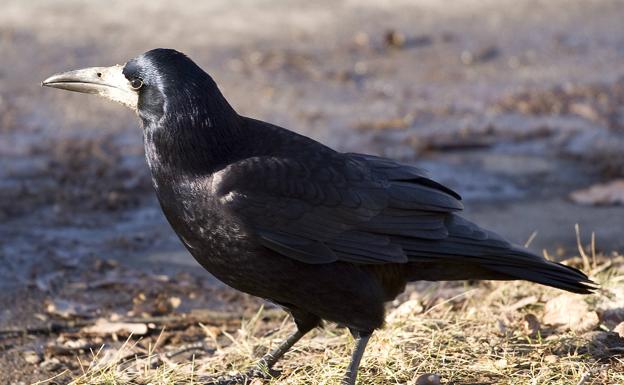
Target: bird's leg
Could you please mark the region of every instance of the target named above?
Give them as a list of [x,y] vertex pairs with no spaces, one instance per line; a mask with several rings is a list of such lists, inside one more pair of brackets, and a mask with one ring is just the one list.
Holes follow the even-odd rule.
[[360,363],[372,332],[355,332],[351,331],[356,337],[356,345],[352,355],[351,361],[347,369],[347,371],[340,385],[355,385],[356,383],[357,375]]
[[271,375],[267,374],[275,363],[298,341],[308,332],[302,332],[299,329],[293,333],[275,349],[266,354],[252,367],[245,372],[232,376],[220,378],[212,381],[204,382],[204,385],[223,385],[246,384],[253,378],[267,378]]
[[309,313],[291,309],[290,311],[297,326],[297,330],[293,333],[283,342],[276,348],[263,356],[257,363],[255,368],[250,371],[252,372],[259,372],[263,374],[265,369],[271,369],[283,356],[289,349],[305,335],[320,324],[320,319],[316,316]]
[[311,330],[320,324],[320,319],[312,314],[300,312],[295,312],[290,310],[298,329],[293,333],[283,342],[276,348],[263,356],[255,365],[244,373],[233,376],[217,378],[218,379],[204,379],[203,385],[224,385],[247,384],[251,378],[267,378],[267,369],[271,369],[286,352],[297,342]]
[[292,334],[276,348],[263,356],[256,365],[259,369],[264,368],[271,369],[276,362],[297,342],[308,332],[302,332],[299,330],[297,330]]

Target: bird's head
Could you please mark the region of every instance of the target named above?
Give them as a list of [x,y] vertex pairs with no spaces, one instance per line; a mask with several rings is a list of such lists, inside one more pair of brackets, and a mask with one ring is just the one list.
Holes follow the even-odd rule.
[[241,134],[241,118],[228,103],[211,77],[185,55],[172,49],[154,49],[128,61],[124,64],[107,67],[93,67],[56,74],[43,81],[44,86],[85,93],[95,94],[120,103],[136,111],[143,123],[146,144],[155,150],[148,152],[148,160],[156,154],[160,162],[175,166],[178,173],[185,170],[193,173],[204,172],[207,166],[217,165],[233,153],[232,149],[238,145]]
[[177,114],[188,112],[197,114],[197,111],[186,111],[190,108],[196,109],[200,106],[207,109],[216,102],[225,102],[212,78],[185,55],[175,50],[158,48],[154,49],[128,61],[123,65],[116,65],[109,67],[94,67],[59,73],[49,77],[42,82],[42,86],[98,95],[122,104],[136,111],[143,121],[148,124],[159,121],[167,111],[173,111]]

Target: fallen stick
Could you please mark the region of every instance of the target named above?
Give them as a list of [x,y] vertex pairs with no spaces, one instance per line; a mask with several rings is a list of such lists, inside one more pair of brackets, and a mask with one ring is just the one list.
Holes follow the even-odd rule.
[[[231,313],[207,310],[202,310],[195,313],[188,313],[177,315],[158,316],[148,317],[132,317],[116,320],[113,322],[136,323],[148,324],[148,334],[152,334],[158,332],[163,328],[170,330],[183,330],[193,325],[204,324],[217,326],[225,324],[235,326],[239,325],[243,316],[239,313]],[[14,328],[0,329],[0,339],[16,337],[22,335],[53,335],[65,332],[76,332],[85,327],[94,325],[97,319],[90,319],[88,320],[70,320],[66,322],[60,322],[56,321],[44,325],[18,328]],[[284,313],[276,309],[269,311],[265,311],[262,318],[273,318]]]

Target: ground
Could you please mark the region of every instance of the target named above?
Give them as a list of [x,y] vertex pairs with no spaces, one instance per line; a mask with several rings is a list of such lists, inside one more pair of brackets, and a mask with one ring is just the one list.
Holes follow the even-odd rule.
[[[112,65],[155,47],[173,47],[188,54],[213,76],[238,112],[279,124],[343,150],[381,154],[429,169],[433,177],[464,195],[466,216],[520,244],[533,237],[530,247],[559,258],[578,254],[573,226],[579,222],[585,245],[594,231],[599,252],[623,251],[624,207],[615,205],[579,205],[570,193],[624,178],[624,126],[622,106],[624,99],[624,9],[618,1],[431,1],[349,2],[213,1],[185,8],[161,0],[144,3],[115,1],[102,5],[70,0],[25,2],[6,0],[0,14],[0,157],[0,328],[27,327],[34,331],[19,339],[0,337],[0,380],[29,383],[60,373],[65,366],[77,373],[73,347],[63,354],[46,349],[98,319],[155,317],[149,336],[167,323],[205,337],[195,321],[211,324],[213,312],[180,322],[181,315],[204,309],[223,312],[235,320],[229,330],[235,331],[243,313],[249,319],[261,302],[219,285],[209,274],[200,270],[166,224],[152,194],[137,119],[126,109],[91,97],[39,88],[39,82],[52,73],[87,66]],[[43,331],[51,322],[81,320],[75,329]],[[108,335],[83,341],[91,347],[109,341]],[[461,381],[445,372],[442,381]],[[63,356],[59,367],[50,359]],[[340,330],[341,346],[348,342]],[[433,365],[427,371],[443,370]]]
[[[588,250],[583,256],[566,262],[586,270],[602,286],[594,295],[584,297],[524,282],[412,284],[402,296],[388,306],[386,325],[374,334],[364,359],[360,376],[360,384],[460,385],[477,384],[621,384],[624,379],[624,285],[624,256],[599,256]],[[214,287],[184,272],[172,277],[125,270],[115,263],[99,262],[84,276],[56,285],[54,294],[34,316],[46,326],[28,327],[16,325],[0,331],[4,349],[12,353],[3,360],[3,369],[8,368],[11,359],[25,362],[30,372],[16,371],[5,379],[11,383],[38,378],[54,384],[93,385],[126,384],[210,384],[219,376],[236,374],[246,369],[294,330],[293,321],[280,310],[228,289]],[[254,380],[251,384],[338,384],[345,370],[354,343],[347,330],[329,324],[301,340],[270,373],[274,378]],[[203,304],[202,295],[212,298],[210,309],[197,309]],[[422,382],[426,376],[434,376],[434,381]],[[111,290],[121,291],[115,298],[110,295]],[[47,290],[43,281],[37,284]]]

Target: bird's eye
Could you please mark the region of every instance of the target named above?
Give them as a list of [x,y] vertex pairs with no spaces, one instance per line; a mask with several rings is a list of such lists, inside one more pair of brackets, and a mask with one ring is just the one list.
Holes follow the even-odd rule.
[[130,82],[130,84],[133,90],[137,90],[139,89],[143,86],[143,82],[142,79],[138,78],[133,78]]

